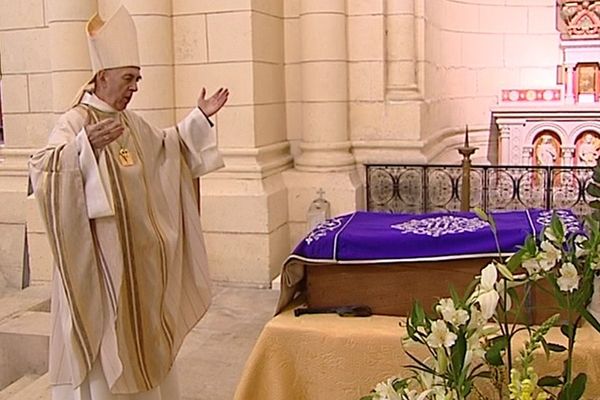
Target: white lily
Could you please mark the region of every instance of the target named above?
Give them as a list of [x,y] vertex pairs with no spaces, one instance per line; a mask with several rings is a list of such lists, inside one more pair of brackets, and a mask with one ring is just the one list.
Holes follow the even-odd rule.
[[428,389],[424,391],[420,393],[419,393],[415,390],[407,390],[405,393],[407,396],[409,400],[422,400],[426,399],[428,395],[432,392],[432,389]]
[[567,291],[571,292],[577,289],[580,279],[578,272],[575,266],[571,263],[565,263],[560,267],[560,272],[561,276],[557,279],[557,283],[561,291]]
[[381,382],[376,385],[375,390],[375,399],[380,400],[402,400],[401,396],[393,387],[393,383],[395,378],[389,378],[387,381]]
[[529,276],[533,276],[538,274],[541,270],[542,268],[539,262],[536,258],[529,258],[531,259],[527,259],[522,262],[522,267],[528,272]]
[[540,258],[539,262],[541,267],[544,271],[548,271],[553,268],[560,259],[562,254],[560,250],[555,247],[550,241],[544,241],[540,244],[540,248],[543,250],[540,254]]
[[434,348],[438,348],[443,346],[449,348],[454,344],[458,336],[452,332],[450,332],[444,320],[437,320],[432,323],[431,328],[431,334],[427,338],[427,342],[430,347]]
[[506,294],[506,298],[505,303],[506,311],[511,309],[512,305],[512,300],[510,296],[506,291],[505,286],[510,289],[511,285],[509,284],[513,282],[508,282],[503,280],[496,282],[496,290],[499,295],[500,301],[501,299],[504,303],[504,298],[505,292]]
[[476,302],[480,305],[482,316],[488,321],[494,314],[499,299],[499,295],[495,289],[495,285],[497,280],[497,270],[493,263],[489,263],[481,272],[480,284],[476,294],[477,295]]
[[585,236],[581,235],[577,235],[574,240],[575,250],[575,256],[578,258],[582,257],[588,254],[588,249],[587,251],[584,247],[584,243],[588,240]]
[[436,307],[436,309],[442,316],[444,320],[448,322],[457,327],[462,325],[466,323],[469,319],[469,315],[467,311],[462,309],[456,309],[452,298],[446,298],[445,299],[441,299]]
[[558,242],[558,239],[554,234],[550,226],[547,226],[544,230],[544,237],[545,237],[549,240],[556,243]]

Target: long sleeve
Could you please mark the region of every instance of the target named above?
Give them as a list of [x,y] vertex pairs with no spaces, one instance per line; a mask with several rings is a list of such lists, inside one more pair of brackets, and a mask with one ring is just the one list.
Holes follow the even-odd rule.
[[203,113],[197,107],[177,125],[177,130],[181,139],[185,146],[183,150],[186,160],[194,177],[200,176],[220,168],[224,166],[223,160],[217,146],[217,138],[216,133]]
[[95,155],[84,128],[82,128],[76,137],[79,154],[79,163],[83,179],[88,217],[91,219],[110,216],[114,215],[112,192],[109,187],[108,180],[108,175],[105,151],[100,152],[98,159]]
[[74,146],[78,157],[71,163],[70,168],[79,169],[83,180],[85,201],[88,215],[90,219],[114,215],[112,193],[108,187],[108,181],[106,161],[103,151],[97,159],[87,137],[83,124],[83,117],[78,111],[72,110],[60,118],[50,135],[47,147],[41,150],[34,156],[30,165],[30,174],[33,186],[37,189],[41,175],[53,168],[48,162],[42,161],[52,156],[55,149],[61,146]]

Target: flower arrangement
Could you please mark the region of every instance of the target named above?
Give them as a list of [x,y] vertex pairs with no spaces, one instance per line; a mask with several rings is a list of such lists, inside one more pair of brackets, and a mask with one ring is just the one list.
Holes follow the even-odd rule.
[[[573,353],[578,329],[584,319],[599,332],[600,324],[588,307],[593,300],[595,273],[600,267],[600,225],[596,219],[586,218],[584,231],[567,227],[555,212],[550,223],[538,237],[528,237],[520,250],[507,259],[501,255],[482,269],[463,296],[451,290],[450,297],[440,299],[429,313],[419,303],[415,303],[406,321],[405,352],[413,363],[407,366],[408,376],[404,378],[391,378],[378,384],[373,391],[360,400],[462,400],[468,398],[538,400],[552,399],[563,400],[576,400],[583,397],[587,381],[586,373],[573,374]],[[527,320],[526,301],[532,288],[550,293],[559,311],[536,328]],[[539,377],[534,368],[534,352],[542,348],[547,358],[553,353],[564,353],[565,360],[560,374]],[[549,342],[546,335],[552,328],[559,329],[566,340],[566,346]],[[518,353],[513,350],[516,334],[526,334],[527,339]],[[479,217],[489,223],[498,242],[494,219],[479,210]],[[424,350],[428,357],[420,358],[410,352],[409,347]]]

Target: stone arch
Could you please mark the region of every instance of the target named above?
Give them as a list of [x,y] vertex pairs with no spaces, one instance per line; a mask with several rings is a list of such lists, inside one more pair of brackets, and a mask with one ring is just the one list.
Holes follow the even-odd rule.
[[532,165],[539,165],[548,166],[555,165],[561,165],[563,157],[563,148],[566,136],[566,132],[558,125],[551,123],[545,123],[537,126],[528,133],[525,144],[531,146],[532,150]]
[[565,145],[567,142],[568,135],[564,128],[556,123],[548,122],[544,122],[537,125],[528,132],[525,137],[523,144],[523,146],[528,146],[532,145],[535,140],[539,137],[542,132],[547,131],[552,132],[557,138],[561,144],[561,145]]
[[572,130],[569,137],[573,144],[575,150],[574,155],[574,165],[585,166],[595,166],[598,156],[600,156],[600,123],[594,122],[585,122]]
[[570,132],[568,136],[570,144],[575,145],[580,136],[589,131],[592,131],[596,133],[600,136],[600,122],[595,122],[589,121],[579,125]]

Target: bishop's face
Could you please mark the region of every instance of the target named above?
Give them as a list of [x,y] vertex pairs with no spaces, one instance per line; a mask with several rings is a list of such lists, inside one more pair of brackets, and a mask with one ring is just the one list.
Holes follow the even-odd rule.
[[99,71],[97,77],[95,94],[102,100],[118,111],[123,111],[127,106],[133,95],[138,89],[138,83],[141,79],[140,68],[136,67],[122,67]]

